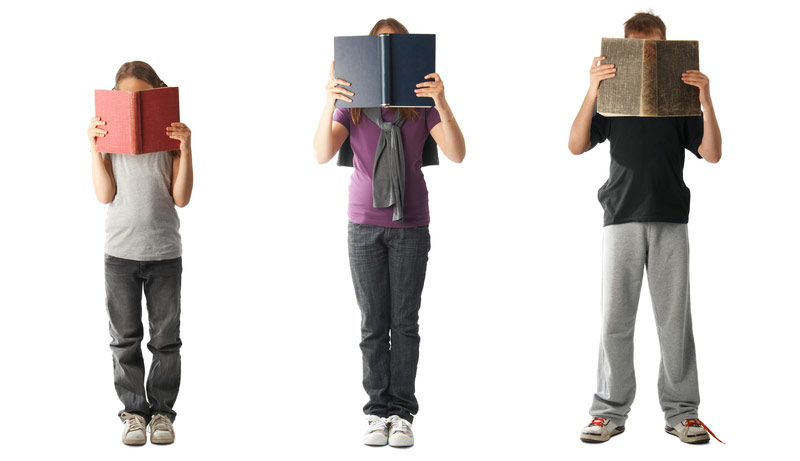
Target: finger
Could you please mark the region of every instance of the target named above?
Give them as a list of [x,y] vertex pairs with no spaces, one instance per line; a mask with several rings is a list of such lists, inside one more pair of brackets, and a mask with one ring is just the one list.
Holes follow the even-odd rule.
[[597,66],[599,61],[604,60],[607,58],[604,56],[601,56],[593,58],[592,65],[592,67],[596,67]]
[[426,87],[430,87],[432,88],[437,86],[439,84],[436,82],[423,82],[416,84],[417,89],[418,88]]
[[426,75],[422,78],[427,79],[434,79],[435,82],[437,82],[441,81],[439,74],[434,72]]
[[334,79],[333,82],[336,85],[340,85],[348,86],[352,85],[348,82],[344,80],[340,79],[336,78],[338,79]]
[[334,80],[335,76],[335,72],[334,61],[331,61],[330,69],[329,74],[329,81]]
[[99,121],[100,119],[100,117],[98,116],[93,117],[90,121],[91,122],[95,121]]
[[337,99],[339,99],[348,102],[352,102],[352,99],[351,99],[346,96],[337,94],[338,95],[335,95]]
[[611,71],[615,71],[617,70],[615,66],[613,65],[605,65],[601,66],[593,67],[589,72],[593,74],[606,72]]
[[352,96],[354,93],[344,88],[339,87],[335,87],[331,89],[331,92],[340,94],[344,94]]

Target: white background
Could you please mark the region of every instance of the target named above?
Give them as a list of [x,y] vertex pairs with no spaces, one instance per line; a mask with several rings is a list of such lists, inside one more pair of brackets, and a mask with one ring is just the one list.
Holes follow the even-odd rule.
[[[239,2],[22,2],[4,6],[0,19],[0,111],[1,283],[0,454],[5,459],[135,459],[376,459],[487,459],[640,459],[787,457],[796,436],[798,323],[797,146],[796,3],[761,1],[742,9],[734,3],[661,1],[643,2],[458,2]],[[603,36],[622,37],[622,23],[636,11],[652,8],[668,25],[668,38],[700,40],[701,68],[707,75],[723,135],[723,159],[717,166],[687,156],[685,179],[691,189],[692,299],[702,398],[700,417],[729,445],[688,446],[665,434],[656,391],[659,353],[647,288],[643,289],[636,340],[639,391],[624,434],[604,445],[584,445],[578,439],[595,387],[599,318],[602,211],[595,194],[608,175],[608,143],[578,157],[566,149],[569,127],[588,87],[588,69]],[[377,19],[394,16],[415,33],[437,33],[437,67],[468,146],[465,162],[424,169],[430,192],[432,248],[421,313],[421,354],[417,384],[420,411],[415,422],[416,446],[409,450],[361,446],[363,432],[359,314],[350,280],[346,243],[348,169],[315,164],[311,141],[322,107],[334,36],[366,34]],[[181,87],[181,119],[192,128],[196,183],[191,204],[180,212],[184,250],[182,337],[183,374],[174,446],[131,448],[121,445],[104,298],[103,251],[105,207],[94,199],[86,134],[95,88],[111,88],[117,67],[134,58],[150,62],[166,83]]]

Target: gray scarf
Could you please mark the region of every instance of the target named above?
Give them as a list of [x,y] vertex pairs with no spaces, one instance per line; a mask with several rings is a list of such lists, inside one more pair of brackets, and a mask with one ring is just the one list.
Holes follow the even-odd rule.
[[363,113],[381,129],[376,151],[373,172],[373,208],[384,208],[394,205],[393,221],[401,221],[403,217],[404,194],[405,184],[405,170],[404,153],[400,129],[405,121],[399,119],[399,110],[395,110],[393,122],[384,122],[380,108],[364,108]]

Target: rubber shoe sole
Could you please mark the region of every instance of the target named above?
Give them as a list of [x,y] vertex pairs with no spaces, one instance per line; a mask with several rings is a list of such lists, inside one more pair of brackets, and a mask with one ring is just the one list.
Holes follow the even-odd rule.
[[373,436],[375,437],[363,436],[363,444],[370,446],[384,446],[388,444],[388,438],[384,436]]
[[393,447],[398,447],[403,448],[410,447],[414,445],[414,438],[409,438],[404,437],[400,438],[393,438],[395,439],[389,438],[389,445]]
[[708,432],[691,436],[688,435],[683,437],[680,434],[676,429],[668,426],[665,427],[665,432],[671,435],[678,437],[682,442],[690,444],[702,444],[709,443],[710,439]]
[[600,443],[607,442],[610,438],[620,434],[625,431],[625,426],[618,426],[613,430],[605,436],[596,435],[592,434],[581,433],[580,440],[585,443]]

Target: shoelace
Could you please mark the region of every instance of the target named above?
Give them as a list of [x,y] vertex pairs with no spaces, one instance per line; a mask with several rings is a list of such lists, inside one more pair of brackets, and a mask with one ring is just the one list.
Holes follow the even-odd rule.
[[383,432],[386,428],[386,419],[377,417],[369,420],[369,427],[368,432],[372,432],[379,431]]
[[144,431],[144,419],[140,416],[133,414],[129,414],[124,414],[125,419],[128,424],[128,432],[132,432],[135,431],[140,430]]
[[152,417],[150,424],[153,431],[158,430],[169,430],[169,423],[168,425],[169,420],[167,416],[162,414],[157,414]]
[[602,427],[605,425],[606,418],[594,417],[589,426],[593,426],[591,425]]
[[684,425],[688,427],[693,426],[698,427],[702,427],[712,436],[721,443],[726,444],[723,442],[700,420],[695,418],[691,418],[684,421]]
[[410,426],[403,419],[398,418],[391,420],[391,426],[394,431],[398,431],[403,433],[408,434],[410,430]]

